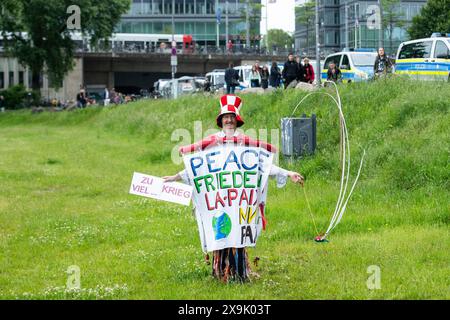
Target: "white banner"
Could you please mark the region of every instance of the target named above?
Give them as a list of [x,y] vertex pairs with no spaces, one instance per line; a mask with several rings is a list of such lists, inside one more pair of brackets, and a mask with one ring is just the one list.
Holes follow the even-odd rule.
[[134,172],[132,181],[129,192],[131,194],[172,202],[188,206],[190,202],[192,194],[192,187],[186,184],[174,182],[164,183],[162,178],[157,177],[136,172]]
[[262,219],[260,205],[264,205],[267,192],[267,181],[273,158],[273,154],[263,148],[223,144],[206,150],[186,155],[183,158],[190,183],[193,187],[193,200],[196,210],[196,216],[201,240],[204,251],[211,251],[231,247],[239,248],[243,247],[254,246],[262,228]]

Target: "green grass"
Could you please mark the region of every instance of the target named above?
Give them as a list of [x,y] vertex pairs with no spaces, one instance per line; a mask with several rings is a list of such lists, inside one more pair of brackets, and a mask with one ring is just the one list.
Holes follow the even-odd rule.
[[[279,190],[271,181],[267,210],[268,228],[261,236],[255,249],[250,249],[250,259],[258,255],[261,259],[256,271],[261,277],[245,285],[219,283],[210,276],[210,267],[204,263],[196,223],[190,208],[129,195],[128,189],[134,170],[160,176],[177,172],[183,166],[173,164],[170,157],[173,147],[186,141],[170,141],[173,130],[183,128],[194,136],[194,121],[202,121],[202,130],[213,129],[219,99],[199,96],[182,98],[176,101],[145,101],[109,108],[94,108],[72,112],[32,114],[28,110],[0,113],[0,299],[324,299],[450,299],[449,174],[450,110],[450,85],[446,83],[424,83],[395,79],[384,82],[355,84],[340,87],[351,142],[354,174],[364,147],[367,154],[361,178],[342,221],[329,237],[330,243],[319,244],[312,241],[314,230],[302,190],[293,184]],[[315,156],[292,162],[280,161],[281,166],[299,171],[307,177],[306,190],[319,228],[323,231],[328,225],[339,190],[338,120],[336,107],[324,96],[313,96],[298,110],[298,114],[315,112],[318,118],[318,148]],[[278,129],[281,117],[290,115],[296,104],[306,93],[299,91],[277,92],[265,95],[243,95],[245,128],[268,129]],[[65,270],[72,265],[80,266],[82,291],[64,290],[68,276]],[[381,267],[381,290],[368,290],[366,283],[368,277],[367,268],[372,265]]]

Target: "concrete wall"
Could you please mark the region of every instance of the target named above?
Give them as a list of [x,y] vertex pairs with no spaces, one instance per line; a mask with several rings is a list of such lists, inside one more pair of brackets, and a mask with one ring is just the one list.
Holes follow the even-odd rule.
[[[41,94],[43,98],[51,99],[56,98],[63,101],[68,100],[75,99],[81,84],[83,84],[83,58],[76,58],[74,69],[66,75],[63,81],[63,86],[58,90],[48,87],[49,84],[48,77],[44,74],[42,83]],[[21,83],[29,90],[31,87],[31,72],[28,67],[25,67],[19,64],[16,58],[0,57],[0,72],[3,72],[3,81],[0,80],[0,90],[6,89],[14,85]],[[13,77],[9,76],[12,71]]]
[[[91,76],[95,77],[97,72],[134,72],[167,73],[171,73],[170,55],[151,55],[153,56],[118,57],[106,56],[102,57],[88,56],[84,58],[85,63],[84,65],[85,79],[88,80]],[[235,65],[239,65],[241,60],[235,57],[218,57],[179,55],[178,62],[177,72],[193,74],[204,74],[214,69],[223,68],[227,67],[229,60],[233,61]]]
[[83,59],[79,58],[75,58],[75,64],[73,70],[68,73],[64,78],[62,87],[58,90],[48,87],[48,77],[44,74],[43,81],[43,87],[41,90],[41,94],[43,98],[53,99],[54,98],[58,99],[62,101],[72,100],[76,101],[76,95],[80,89],[80,85],[84,84],[83,73]]
[[[24,86],[28,88],[28,79],[29,75],[28,73],[28,69],[20,64],[16,58],[0,57],[0,75],[4,76],[0,79],[0,90],[6,89],[21,82]],[[12,71],[12,77],[9,76]],[[20,76],[20,75],[22,75],[22,80]]]

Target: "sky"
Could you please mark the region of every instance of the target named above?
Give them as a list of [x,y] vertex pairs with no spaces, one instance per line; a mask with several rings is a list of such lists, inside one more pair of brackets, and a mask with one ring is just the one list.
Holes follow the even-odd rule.
[[[295,32],[295,16],[294,14],[295,0],[275,0],[275,3],[270,3],[271,0],[266,0],[261,0],[262,5],[266,6],[266,1],[267,1],[268,15],[267,24],[268,22],[268,29],[281,29],[288,32]],[[262,10],[262,19],[260,27],[261,31],[261,34],[266,34],[266,11],[264,7]]]

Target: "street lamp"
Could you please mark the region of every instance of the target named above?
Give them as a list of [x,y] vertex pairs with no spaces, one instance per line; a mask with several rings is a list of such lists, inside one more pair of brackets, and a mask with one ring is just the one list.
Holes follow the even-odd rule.
[[219,42],[219,29],[221,17],[221,10],[219,7],[219,1],[217,0],[215,1],[216,15],[216,46],[218,50],[220,45]]
[[319,0],[315,0],[315,10],[316,28],[315,26],[316,32],[316,68],[317,72],[316,81],[316,87],[320,87],[321,83],[321,79],[320,58],[320,54],[319,33]]
[[266,47],[266,51],[268,51],[268,0],[266,0],[265,8],[266,10],[266,17],[265,21],[266,27],[265,25],[266,29],[266,37],[265,41]]
[[172,25],[172,43],[174,40],[174,33],[175,25],[174,21],[175,7],[175,0],[172,0],[172,15],[171,19]]
[[228,4],[228,0],[226,0],[226,4],[225,8],[226,12],[225,11],[226,16],[225,29],[226,29],[225,31],[226,35],[225,40],[225,49],[227,48],[229,40],[229,36],[228,23],[228,9],[229,11]]
[[345,4],[345,46],[348,50],[349,46],[349,45],[348,28],[348,6],[349,5]]
[[246,46],[247,50],[249,49],[250,45],[250,32],[249,15],[249,0],[246,0]]
[[177,98],[177,85],[175,79],[175,75],[177,67],[177,53],[176,44],[174,36],[175,26],[174,20],[175,10],[175,0],[172,0],[172,33],[171,54],[171,61],[172,81],[172,94],[173,98]]
[[379,48],[382,48],[383,46],[384,39],[383,30],[383,22],[382,18],[383,14],[382,8],[382,4],[381,0],[378,0],[379,10],[380,15],[379,18],[380,19],[379,24]]

